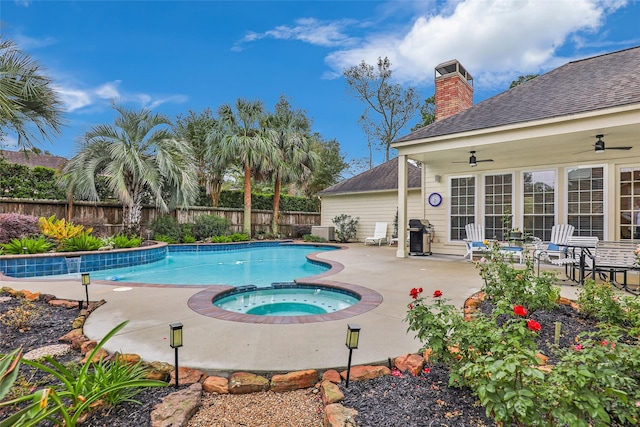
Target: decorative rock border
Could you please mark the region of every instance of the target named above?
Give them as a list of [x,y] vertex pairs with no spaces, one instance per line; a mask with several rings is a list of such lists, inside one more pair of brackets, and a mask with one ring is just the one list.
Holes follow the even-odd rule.
[[[178,367],[178,383],[188,387],[170,394],[154,408],[151,417],[150,426],[184,425],[197,411],[200,405],[203,392],[223,394],[238,394],[271,391],[279,393],[301,389],[314,388],[320,394],[324,407],[324,426],[331,427],[356,426],[353,417],[358,414],[356,410],[345,407],[339,403],[345,398],[339,386],[347,375],[347,370],[328,369],[321,374],[315,370],[304,370],[272,375],[270,379],[260,375],[242,371],[230,373],[229,377],[210,376],[199,370],[187,367]],[[91,302],[88,307],[80,310],[70,332],[59,338],[59,341],[69,343],[67,346],[85,355],[84,363],[88,354],[95,348],[97,342],[85,336],[82,329],[89,314],[106,302],[102,300],[97,302]],[[12,295],[24,298],[30,301],[42,300],[53,306],[64,307],[68,309],[79,309],[79,301],[60,300],[54,296],[22,290],[14,290],[10,288],[1,288]],[[392,370],[386,366],[358,365],[350,368],[350,381],[365,380],[392,374]],[[175,367],[165,362],[143,362],[150,370],[147,378],[165,381],[175,385]],[[421,359],[424,367],[425,360],[419,355],[407,355],[396,359],[394,371],[415,370]],[[133,364],[141,360],[138,354],[110,354],[103,350],[96,354],[94,360],[114,358]],[[54,355],[60,350],[60,345],[41,347],[40,357],[46,354]]]

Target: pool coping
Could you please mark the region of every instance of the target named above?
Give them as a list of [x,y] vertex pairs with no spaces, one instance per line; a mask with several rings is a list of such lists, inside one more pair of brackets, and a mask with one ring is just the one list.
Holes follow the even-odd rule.
[[[355,294],[360,297],[359,302],[347,308],[330,313],[315,315],[293,316],[263,316],[238,313],[225,310],[215,306],[213,300],[237,287],[225,285],[212,285],[194,295],[186,302],[190,309],[199,314],[211,318],[235,322],[261,324],[304,324],[346,319],[365,313],[379,306],[383,300],[382,295],[377,292],[363,286],[325,279],[345,269],[343,264],[337,262],[318,258],[317,254],[322,252],[307,254],[308,259],[314,262],[319,262],[330,266],[329,270],[321,274],[301,279],[294,280],[295,284],[316,285],[324,287],[341,289]],[[346,250],[347,246],[338,246],[339,250]]]
[[[263,316],[237,313],[221,309],[213,305],[213,300],[226,292],[234,289],[237,287],[223,284],[194,285],[184,284],[154,284],[134,282],[117,282],[106,280],[91,280],[92,284],[104,285],[120,287],[175,288],[203,289],[188,299],[187,304],[190,309],[200,315],[215,319],[244,323],[265,324],[304,324],[346,319],[365,313],[379,306],[383,301],[382,295],[377,292],[363,286],[327,279],[345,269],[343,264],[333,261],[319,258],[317,255],[325,252],[320,251],[307,254],[306,258],[311,262],[324,264],[329,266],[329,270],[317,275],[293,280],[297,284],[312,285],[341,289],[360,296],[359,302],[347,308],[330,313],[300,316]],[[281,245],[330,246],[340,250],[348,249],[346,245],[326,244],[314,242],[286,242],[280,242]],[[26,279],[3,275],[0,271],[0,278],[13,282],[21,282]],[[40,276],[29,280],[46,281],[58,281],[59,279],[47,278],[47,276]]]

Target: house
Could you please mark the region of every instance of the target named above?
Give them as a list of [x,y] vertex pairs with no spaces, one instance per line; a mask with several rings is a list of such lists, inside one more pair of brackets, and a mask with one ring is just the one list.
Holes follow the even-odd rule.
[[[393,159],[378,166],[332,186],[316,194],[321,198],[321,225],[326,226],[333,226],[332,219],[341,214],[346,214],[358,219],[356,240],[363,241],[367,237],[373,235],[376,222],[388,222],[388,238],[393,234],[393,225],[398,207],[398,159]],[[421,175],[420,168],[408,161],[406,187],[408,211],[412,218],[423,218],[421,186]]]
[[[574,225],[578,236],[597,236],[605,240],[632,240],[637,217],[634,213],[635,201],[640,202],[640,46],[571,62],[473,106],[473,78],[456,59],[439,65],[435,69],[436,91],[436,122],[394,141],[392,146],[397,149],[399,177],[398,192],[399,224],[407,224],[413,208],[407,177],[409,161],[421,162],[422,208],[437,231],[433,244],[433,252],[464,255],[465,224],[484,223],[487,237],[502,239],[504,226],[518,228],[548,241],[553,224],[566,223]],[[407,248],[400,244],[397,257],[407,257]],[[399,227],[399,242],[406,238],[406,227]]]
[[60,170],[68,161],[67,159],[59,156],[44,154],[39,154],[31,152],[19,151],[0,150],[0,157],[9,163],[23,165],[32,168],[36,166],[48,167],[52,169]]

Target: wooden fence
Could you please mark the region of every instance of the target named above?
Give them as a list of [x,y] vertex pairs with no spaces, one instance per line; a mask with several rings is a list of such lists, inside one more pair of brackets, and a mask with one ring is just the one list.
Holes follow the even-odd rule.
[[[122,206],[117,204],[97,202],[74,202],[72,208],[73,218],[68,217],[70,207],[68,202],[63,201],[0,198],[0,213],[16,213],[44,217],[49,217],[55,214],[57,219],[64,218],[78,224],[93,227],[97,235],[113,235],[122,230]],[[182,223],[193,222],[197,216],[204,214],[216,215],[228,219],[232,225],[232,232],[242,232],[244,216],[243,210],[239,209],[202,207],[192,207],[183,210],[177,209],[168,213]],[[320,213],[312,212],[281,212],[279,219],[279,232],[286,236],[296,237],[297,226],[303,225],[307,226],[320,225]],[[252,214],[252,236],[257,231],[269,231],[272,217],[272,211],[254,210]],[[152,206],[144,206],[142,212],[142,222],[143,228],[160,215],[161,211]]]

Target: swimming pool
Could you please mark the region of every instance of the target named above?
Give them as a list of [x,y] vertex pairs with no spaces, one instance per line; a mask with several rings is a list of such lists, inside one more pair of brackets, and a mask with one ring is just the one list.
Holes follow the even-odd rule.
[[330,268],[328,264],[309,260],[305,257],[311,253],[337,249],[335,247],[325,246],[292,244],[264,247],[247,247],[230,251],[170,251],[164,259],[146,264],[91,272],[91,279],[119,282],[174,285],[201,285],[224,284],[233,286],[254,285],[261,287],[269,286],[275,282],[285,282],[300,278],[317,275],[325,272]]

